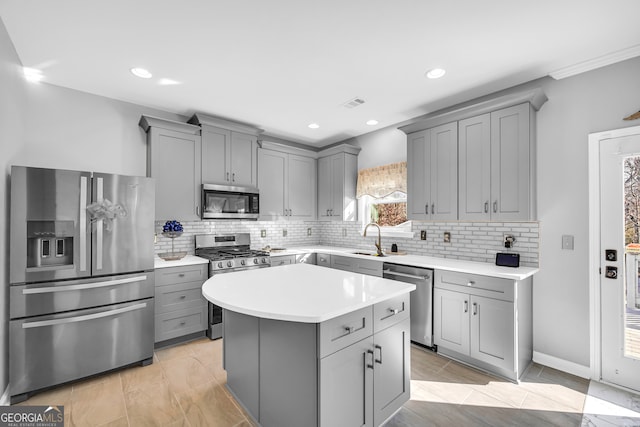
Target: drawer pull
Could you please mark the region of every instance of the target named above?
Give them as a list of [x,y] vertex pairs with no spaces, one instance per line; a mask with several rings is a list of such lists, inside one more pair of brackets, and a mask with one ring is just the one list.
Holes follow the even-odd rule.
[[468,311],[468,302],[466,299],[464,302],[464,313],[467,313]]
[[400,310],[393,308],[388,308],[388,315],[380,318],[380,320],[384,320],[396,315],[399,313],[404,312],[405,310],[404,306],[404,302],[402,303],[402,307]]
[[473,315],[477,315],[478,311],[478,304],[474,302],[473,305]]
[[352,326],[343,326],[343,330],[346,332],[343,334],[332,339],[332,341],[335,341],[340,339],[365,328],[365,319],[363,316],[362,321],[362,326],[357,328],[356,328]]
[[179,273],[178,275],[179,277],[183,277],[186,275],[183,273]]
[[468,280],[467,286],[473,286],[475,283],[475,281],[471,280],[469,282]]
[[186,322],[185,321],[181,321],[180,324],[180,326],[182,326],[186,324]]
[[186,297],[185,295],[182,295],[178,298],[183,299],[187,298]]

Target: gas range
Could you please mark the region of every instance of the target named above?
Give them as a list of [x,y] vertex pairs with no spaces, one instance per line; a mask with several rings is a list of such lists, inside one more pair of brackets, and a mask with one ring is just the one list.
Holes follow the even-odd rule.
[[210,270],[209,275],[256,268],[270,267],[270,262],[269,253],[262,251],[250,249],[250,233],[235,233],[237,234],[216,235],[208,234],[195,236],[196,241],[195,243],[196,247],[195,252],[196,256],[202,257],[210,260]]

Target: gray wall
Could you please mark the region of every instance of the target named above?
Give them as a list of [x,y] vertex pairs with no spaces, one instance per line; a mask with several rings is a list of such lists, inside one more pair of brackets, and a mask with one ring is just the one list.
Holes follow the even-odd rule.
[[0,175],[0,285],[1,292],[0,303],[0,396],[4,391],[8,382],[8,281],[9,273],[8,268],[9,190],[9,172],[13,157],[19,149],[19,145],[23,138],[24,115],[26,108],[26,94],[18,58],[12,43],[1,20],[0,21],[0,154],[0,167],[3,171]]

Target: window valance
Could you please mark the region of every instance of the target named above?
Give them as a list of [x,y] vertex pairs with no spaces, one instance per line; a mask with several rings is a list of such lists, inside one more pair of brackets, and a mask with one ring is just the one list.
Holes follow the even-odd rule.
[[402,192],[406,194],[407,190],[407,173],[406,162],[399,162],[391,164],[372,168],[363,169],[358,172],[357,187],[357,198],[367,195],[376,198],[386,197],[395,192]]

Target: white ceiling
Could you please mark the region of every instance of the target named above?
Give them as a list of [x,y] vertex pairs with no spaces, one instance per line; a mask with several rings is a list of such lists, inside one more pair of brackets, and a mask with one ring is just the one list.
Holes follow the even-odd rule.
[[[431,1],[423,0],[173,0],[120,0],[98,1],[76,0],[0,0],[0,14],[23,65],[43,70],[44,82],[185,115],[201,112],[258,126],[270,135],[319,147],[426,114],[445,100],[464,94],[479,96],[538,78],[585,61],[598,60],[609,62],[640,55],[640,0],[484,0]],[[134,77],[128,69],[143,66],[154,74],[150,81]],[[425,79],[424,72],[435,67],[446,68],[447,74],[439,80]],[[357,108],[347,109],[341,105],[356,96],[367,101]],[[174,85],[160,85],[163,78],[180,82]],[[378,126],[366,126],[366,120],[379,119]],[[308,123],[318,122],[320,129],[308,129]]]

